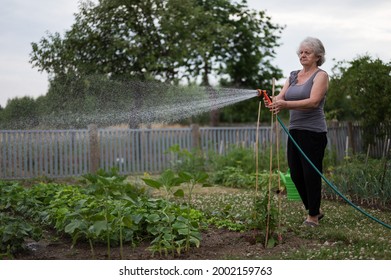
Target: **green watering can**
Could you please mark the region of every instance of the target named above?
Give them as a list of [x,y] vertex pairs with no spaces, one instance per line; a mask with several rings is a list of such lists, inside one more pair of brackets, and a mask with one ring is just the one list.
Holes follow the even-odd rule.
[[285,174],[280,171],[278,171],[278,172],[280,176],[281,180],[285,186],[287,191],[287,196],[288,200],[295,201],[297,201],[301,200],[300,196],[291,178],[290,172],[289,168],[288,170]]

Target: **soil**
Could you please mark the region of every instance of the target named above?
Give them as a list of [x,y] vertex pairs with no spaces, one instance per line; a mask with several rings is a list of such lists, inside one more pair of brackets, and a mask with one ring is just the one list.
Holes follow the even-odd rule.
[[[148,248],[149,243],[140,244],[136,247],[124,246],[123,251],[123,259],[134,260],[166,259],[201,260],[245,259],[274,259],[283,258],[281,253],[290,251],[303,246],[311,246],[310,241],[300,239],[292,233],[285,234],[283,242],[272,248],[265,248],[263,242],[256,242],[254,237],[261,236],[255,232],[234,232],[223,229],[209,229],[203,233],[203,238],[199,248],[193,248],[188,252],[182,252],[181,255],[175,254],[175,257],[171,254],[167,255],[158,253],[153,254]],[[15,259],[26,260],[79,260],[108,259],[106,244],[97,244],[94,246],[95,254],[95,258],[92,254],[88,243],[79,243],[72,249],[70,245],[72,241],[68,238],[58,238],[54,241],[50,241],[50,233],[47,237],[38,242],[29,242],[27,252],[16,254]],[[110,259],[121,259],[119,247],[111,248],[111,254]]]

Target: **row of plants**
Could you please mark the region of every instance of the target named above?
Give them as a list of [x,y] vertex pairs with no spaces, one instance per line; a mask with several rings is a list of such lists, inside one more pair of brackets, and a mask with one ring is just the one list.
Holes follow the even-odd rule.
[[[34,230],[36,228],[46,228],[54,229],[61,235],[70,235],[73,246],[79,241],[90,243],[92,256],[94,256],[94,243],[107,243],[107,254],[110,259],[110,249],[113,245],[120,246],[121,258],[123,253],[123,243],[135,245],[148,239],[152,253],[158,252],[163,253],[175,252],[180,254],[182,250],[187,250],[192,246],[199,246],[201,240],[200,227],[203,216],[201,212],[190,208],[185,204],[174,202],[164,198],[154,198],[147,195],[144,189],[133,185],[126,181],[126,177],[118,175],[116,170],[109,172],[100,171],[96,174],[86,175],[81,185],[73,185],[49,183],[36,184],[29,188],[25,188],[16,183],[2,183],[0,189],[0,205],[2,213],[7,213],[1,216],[2,226],[0,233],[2,238],[1,243],[1,252],[11,254],[23,249],[27,238],[40,239]],[[23,224],[15,222],[23,219],[30,222]],[[182,182],[190,179],[183,174],[181,178]],[[145,179],[152,185],[153,180]],[[13,231],[9,228],[19,226]],[[21,231],[22,226],[27,229]]]
[[[225,212],[218,211],[211,213],[198,208],[194,202],[193,193],[196,186],[207,186],[209,176],[204,172],[176,172],[167,170],[157,177],[146,176],[142,179],[146,185],[159,191],[160,196],[149,196],[143,187],[136,187],[128,182],[125,176],[119,176],[115,169],[109,172],[100,171],[96,174],[87,174],[79,185],[71,184],[39,183],[27,188],[23,187],[17,183],[1,183],[0,190],[0,205],[2,212],[7,214],[0,217],[7,229],[0,231],[2,238],[1,252],[7,255],[13,254],[25,248],[27,239],[39,240],[42,229],[53,229],[60,235],[66,235],[71,237],[73,246],[80,242],[89,242],[92,257],[95,257],[94,246],[98,243],[107,243],[107,255],[110,259],[111,246],[119,246],[122,258],[124,243],[134,246],[144,241],[150,242],[150,249],[153,254],[157,252],[164,254],[179,254],[183,251],[188,251],[192,246],[199,247],[201,242],[201,231],[209,225],[228,228],[234,230],[263,229],[265,222],[265,199],[260,203],[256,204],[258,200],[253,200],[254,213],[260,214],[233,218]],[[276,214],[270,217],[270,246],[274,246],[275,242]],[[26,221],[13,232],[8,229],[14,225],[13,220],[20,221]]]

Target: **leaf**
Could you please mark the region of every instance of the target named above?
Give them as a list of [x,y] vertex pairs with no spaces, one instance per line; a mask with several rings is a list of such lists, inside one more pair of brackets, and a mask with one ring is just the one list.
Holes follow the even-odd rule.
[[94,232],[98,237],[101,233],[101,232],[106,230],[107,228],[107,222],[104,220],[100,220],[102,221],[97,221],[93,224],[91,228],[90,228],[92,232]]
[[267,246],[268,249],[274,248],[276,244],[276,240],[274,238],[270,238],[268,241]]
[[206,181],[209,177],[209,175],[207,173],[203,172],[199,172],[198,174],[197,172],[196,181],[198,183],[202,183]]
[[77,230],[83,229],[82,228],[82,222],[79,220],[74,220],[69,223],[69,224],[65,226],[64,231],[67,233],[72,234]]
[[176,222],[172,225],[173,229],[179,230],[182,229],[187,229],[188,227],[185,223],[181,222]]
[[127,195],[123,195],[122,198],[122,199],[130,202],[133,204],[137,203],[136,202],[135,200]]
[[182,189],[178,189],[174,194],[175,197],[179,197],[183,198],[184,196],[184,191]]
[[177,219],[177,221],[186,222],[188,221],[188,219],[182,216],[178,216]]
[[171,234],[172,230],[170,227],[162,227],[159,229],[161,233],[167,234]]
[[122,218],[122,222],[124,226],[130,228],[133,224],[133,222],[131,218],[126,216]]
[[164,186],[168,187],[177,186],[179,183],[180,182],[175,180],[175,175],[173,171],[169,169],[167,169],[162,173],[160,178],[159,180]]
[[147,226],[147,230],[150,234],[155,235],[156,235],[160,232],[159,231],[156,227],[156,226],[152,224],[152,225]]
[[160,189],[161,188],[163,184],[161,182],[147,178],[142,178],[143,181],[149,186],[156,189]]
[[122,194],[120,191],[116,190],[111,193],[116,196],[121,196]]
[[189,229],[187,228],[180,228],[182,229],[178,229],[178,233],[181,235],[187,236],[189,233]]
[[190,223],[192,227],[197,228],[199,227],[199,223],[196,221],[191,221],[191,223]]
[[133,222],[136,224],[139,224],[142,219],[143,219],[143,215],[139,214],[135,215],[132,215]]
[[175,236],[170,233],[165,233],[163,236],[164,240],[168,240],[169,241],[173,240]]
[[199,240],[203,239],[202,238],[201,233],[198,231],[193,230],[191,231],[190,232],[190,236]]
[[180,178],[181,178],[186,182],[188,182],[193,179],[193,176],[188,172],[183,172],[185,171],[181,172],[178,174]]
[[147,216],[146,220],[150,223],[155,223],[159,221],[160,220],[160,216],[157,214],[151,214]]
[[198,249],[200,245],[200,240],[196,238],[192,237],[190,237],[190,243],[193,243]]

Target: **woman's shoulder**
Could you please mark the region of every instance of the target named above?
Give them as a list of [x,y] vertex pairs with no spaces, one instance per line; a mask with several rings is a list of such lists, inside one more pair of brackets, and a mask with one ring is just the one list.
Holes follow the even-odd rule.
[[319,69],[315,74],[313,78],[313,81],[317,83],[319,83],[317,82],[324,84],[322,83],[328,84],[329,80],[329,76],[327,72],[321,69]]
[[328,74],[325,70],[321,69],[319,69],[315,75],[315,79],[316,77],[320,77],[327,78],[327,80],[329,76]]
[[293,75],[297,75],[300,71],[301,70],[294,70],[290,72],[290,76]]

